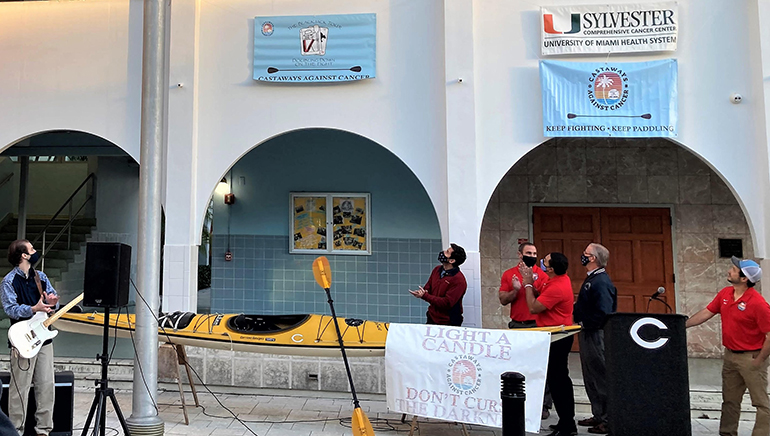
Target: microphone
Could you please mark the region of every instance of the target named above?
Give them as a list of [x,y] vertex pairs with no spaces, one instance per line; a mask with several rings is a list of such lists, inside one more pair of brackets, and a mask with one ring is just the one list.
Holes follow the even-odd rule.
[[661,286],[656,290],[656,292],[649,298],[651,299],[649,300],[658,299],[658,296],[665,293],[665,288]]

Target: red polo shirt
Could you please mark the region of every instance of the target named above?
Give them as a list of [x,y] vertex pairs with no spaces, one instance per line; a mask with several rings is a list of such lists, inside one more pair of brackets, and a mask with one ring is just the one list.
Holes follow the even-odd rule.
[[747,351],[758,350],[762,348],[766,335],[770,330],[770,306],[764,298],[754,288],[750,288],[735,302],[734,297],[734,289],[731,285],[722,289],[707,307],[710,312],[720,314],[722,322],[722,340],[725,347],[734,351]]
[[573,307],[574,299],[571,282],[570,278],[566,274],[550,278],[543,288],[537,300],[548,309],[536,315],[536,322],[538,327],[569,325],[573,325]]
[[[510,316],[512,320],[520,322],[526,321],[535,320],[535,315],[530,313],[525,296],[523,284],[521,289],[514,300],[510,304]],[[520,284],[523,280],[518,265],[517,266],[507,270],[503,274],[501,280],[500,292],[512,292],[513,288],[512,281],[514,276],[519,278]],[[548,280],[548,276],[537,266],[532,266],[535,291],[536,289],[539,293]]]

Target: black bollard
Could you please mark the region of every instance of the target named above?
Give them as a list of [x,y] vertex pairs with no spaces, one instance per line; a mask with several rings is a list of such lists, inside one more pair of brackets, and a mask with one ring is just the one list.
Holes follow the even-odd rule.
[[501,375],[502,425],[502,436],[525,436],[525,402],[526,398],[525,387],[525,376],[517,372],[506,372]]

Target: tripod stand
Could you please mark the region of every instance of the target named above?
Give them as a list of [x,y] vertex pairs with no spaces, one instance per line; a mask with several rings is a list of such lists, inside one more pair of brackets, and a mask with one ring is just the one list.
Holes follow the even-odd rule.
[[101,379],[96,382],[97,387],[95,391],[95,397],[83,429],[81,436],[86,436],[91,423],[92,418],[95,418],[94,423],[93,435],[105,436],[106,426],[106,415],[107,397],[111,400],[113,408],[117,415],[125,435],[130,436],[130,434],[125,420],[115,396],[113,389],[108,387],[108,373],[109,357],[108,350],[109,328],[109,307],[106,307],[104,314],[104,326],[102,347],[102,353],[97,355],[97,360],[101,361]]

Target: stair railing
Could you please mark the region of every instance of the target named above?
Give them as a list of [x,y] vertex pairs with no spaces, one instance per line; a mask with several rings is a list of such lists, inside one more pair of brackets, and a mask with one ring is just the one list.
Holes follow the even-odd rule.
[[[83,203],[73,215],[73,204],[75,196],[84,188],[89,181],[92,183],[92,191],[95,190],[96,177],[95,173],[90,173],[61,206],[45,226],[43,230],[31,241],[33,245],[42,238],[41,270],[45,271],[45,256],[55,245],[65,232],[67,232],[67,249],[71,249],[71,227],[76,217],[95,196],[89,194]],[[49,227],[54,223],[66,206],[68,208],[69,220],[47,246],[47,232]]]
[[9,182],[13,178],[14,174],[12,171],[11,173],[7,174],[0,182],[0,188],[1,188]]

